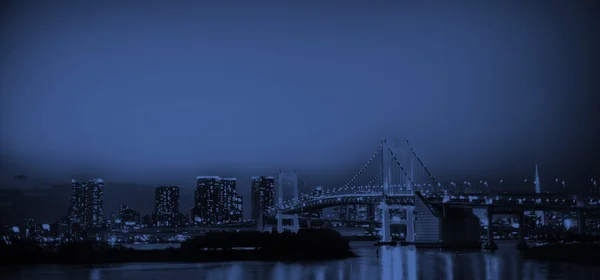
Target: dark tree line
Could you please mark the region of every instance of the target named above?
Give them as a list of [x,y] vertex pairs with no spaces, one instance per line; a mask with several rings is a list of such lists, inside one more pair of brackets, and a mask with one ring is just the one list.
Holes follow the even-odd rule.
[[[0,258],[9,260],[13,263],[98,263],[121,262],[166,262],[175,261],[184,262],[254,260],[312,260],[345,258],[355,256],[350,250],[348,241],[343,239],[339,233],[328,229],[314,229],[310,230],[301,230],[297,234],[288,232],[280,234],[276,233],[244,232],[217,232],[193,238],[182,243],[180,249],[148,250],[138,250],[121,247],[112,247],[105,242],[83,241],[61,244],[54,250],[48,250],[40,247],[36,244],[28,242],[19,242],[0,246]],[[252,248],[254,250],[233,250],[237,247]]]

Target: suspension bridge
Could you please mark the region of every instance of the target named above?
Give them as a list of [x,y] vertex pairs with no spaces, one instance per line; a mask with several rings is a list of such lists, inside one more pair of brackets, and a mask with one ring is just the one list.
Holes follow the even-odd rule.
[[[278,171],[275,195],[275,206],[259,217],[258,225],[260,230],[264,230],[265,222],[268,218],[276,218],[278,231],[290,230],[295,232],[299,230],[299,214],[313,210],[344,205],[375,205],[382,211],[381,224],[381,243],[391,242],[390,225],[398,223],[406,225],[406,242],[441,242],[441,240],[456,239],[456,236],[449,236],[449,220],[465,229],[469,227],[479,227],[479,223],[458,225],[460,220],[467,220],[474,215],[465,209],[483,208],[488,210],[488,216],[494,213],[511,213],[519,215],[526,211],[599,211],[598,198],[561,193],[543,193],[539,191],[539,180],[536,167],[535,183],[537,192],[523,193],[489,192],[485,191],[473,192],[451,192],[442,188],[442,184],[433,176],[407,140],[400,143],[382,139],[376,150],[359,171],[346,183],[340,187],[328,189],[318,193],[293,171]],[[405,214],[404,221],[390,220],[389,209],[401,209]],[[284,192],[292,190],[292,199],[284,200]],[[299,184],[307,189],[310,193],[299,193]]]

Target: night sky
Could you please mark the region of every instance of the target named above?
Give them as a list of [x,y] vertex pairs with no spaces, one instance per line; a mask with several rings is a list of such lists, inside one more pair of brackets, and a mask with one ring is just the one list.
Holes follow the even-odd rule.
[[275,175],[277,169],[297,169],[300,176],[311,184],[338,188],[352,177],[376,149],[381,137],[409,139],[432,173],[443,182],[469,180],[514,181],[512,188],[522,188],[523,178],[533,178],[534,164],[539,162],[543,188],[561,177],[572,189],[589,189],[590,177],[600,178],[600,104],[598,80],[599,16],[596,1],[544,1],[539,4],[491,4],[408,4],[406,0],[387,5],[353,1],[295,1],[302,4],[286,4],[278,1],[249,4],[221,0],[219,5],[200,0],[194,5],[176,1],[3,1],[0,18],[0,190],[19,190],[5,193],[0,211],[6,221],[10,215],[28,215],[51,221],[66,213],[71,179],[104,178],[106,213],[114,210],[118,204],[128,203],[146,213],[152,210],[153,185],[178,184],[183,187],[182,210],[190,208],[196,175],[236,176],[248,211],[250,175]]

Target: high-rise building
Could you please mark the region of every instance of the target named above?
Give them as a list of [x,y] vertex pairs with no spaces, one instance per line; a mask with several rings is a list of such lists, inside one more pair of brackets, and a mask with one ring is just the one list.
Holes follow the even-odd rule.
[[179,204],[180,190],[179,186],[157,186],[155,192],[155,205],[154,222],[157,227],[168,227],[177,226],[180,211]]
[[216,176],[197,176],[197,184],[195,192],[193,215],[192,219],[195,224],[206,225],[215,224],[219,221],[219,217],[217,213],[219,198],[219,191],[221,184],[220,177]]
[[237,194],[236,185],[237,181],[236,178],[221,178],[221,186],[222,186],[219,197],[219,209],[223,210],[218,211],[222,221],[225,223],[238,223],[242,221],[243,214],[242,211],[242,197]]
[[192,211],[193,219],[194,224],[209,225],[231,223],[236,223],[242,221],[242,204],[243,202],[242,197],[237,194],[236,187],[236,178],[222,178],[218,176],[197,176],[197,185],[195,193],[195,201]]
[[275,181],[274,177],[266,176],[251,177],[251,219],[258,220],[261,213],[265,214],[264,213],[274,206],[274,195]]
[[231,206],[229,214],[230,217],[229,220],[232,223],[241,223],[243,220],[243,200],[242,196],[238,195],[237,193],[233,193],[231,197],[230,198],[230,204]]
[[103,217],[103,179],[94,179],[90,181],[80,181],[72,180],[72,191],[69,218],[72,225],[76,225],[76,228],[82,230],[99,227],[102,225]]

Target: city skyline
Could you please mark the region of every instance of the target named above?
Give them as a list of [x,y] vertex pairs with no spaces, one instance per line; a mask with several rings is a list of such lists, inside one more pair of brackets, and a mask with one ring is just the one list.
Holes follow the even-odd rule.
[[[194,192],[188,192],[195,190],[198,186],[190,188],[183,188],[177,185],[159,185],[147,189],[138,191],[139,198],[144,195],[153,194],[151,198],[154,202],[138,199],[132,201],[121,198],[116,200],[114,198],[104,201],[103,208],[104,217],[109,218],[114,220],[114,213],[120,213],[117,217],[121,217],[121,213],[124,207],[130,211],[135,211],[139,217],[147,215],[151,216],[157,213],[159,190],[164,189],[177,189],[177,198],[173,199],[174,214],[170,217],[173,218],[178,214],[185,215],[179,218],[188,221],[194,222],[193,214],[186,213],[193,208],[197,200],[194,196]],[[557,178],[552,181],[540,179],[537,165],[535,165],[534,174],[532,178],[519,182],[512,182],[526,187],[524,191],[535,192],[541,191],[545,192],[564,191],[564,186],[560,183],[565,183]],[[265,208],[273,207],[275,200],[275,176],[251,176],[249,179],[257,191],[266,193]],[[460,190],[467,189],[478,190],[498,191],[501,189],[487,189],[488,185],[488,181],[483,180],[479,181],[447,182],[441,186],[448,190]],[[246,203],[241,203],[243,211],[242,216],[243,219],[256,219],[253,214],[255,203],[259,197],[252,191],[245,200],[243,194],[239,198]],[[39,213],[44,213],[48,214],[47,209],[40,208],[37,214],[14,215],[15,211],[4,211],[0,221],[8,222],[15,222],[25,218],[33,217],[38,221],[40,217]],[[300,193],[312,195],[319,195],[323,194],[325,190],[331,190],[331,188],[325,189],[321,186],[312,187],[312,192],[303,186],[299,186]],[[339,209],[335,208],[327,209],[322,209],[329,213],[339,212],[338,210],[349,213],[354,211],[355,214],[346,214],[357,216],[356,211],[352,208],[361,209],[362,206],[344,206]],[[100,182],[104,188],[105,181],[99,177],[94,179],[81,181],[72,178],[70,188],[74,191],[73,185]],[[59,220],[65,214],[59,211],[50,215],[42,216],[41,220],[48,222],[53,222]],[[232,180],[237,184],[237,178],[229,178],[218,176],[196,176],[196,181],[203,179]],[[595,179],[587,184],[591,186],[590,191],[596,193],[598,190]],[[73,193],[71,193],[65,203],[73,204]],[[284,192],[287,201],[291,196],[291,189]],[[25,197],[25,204],[30,204],[33,196]],[[189,191],[180,198],[179,195],[181,189]],[[374,215],[371,210],[364,209],[369,215]],[[490,183],[499,185],[507,182],[490,182]],[[316,214],[307,212],[308,217]],[[551,183],[545,185],[539,182],[544,182]],[[5,206],[5,209],[14,210]],[[434,185],[429,184],[429,189]],[[132,209],[131,202],[135,205]],[[316,213],[322,213],[321,210]],[[104,191],[101,192],[103,197]],[[303,184],[299,181],[299,185]],[[108,215],[112,212],[112,216]]]
[[600,115],[600,2],[592,0],[500,1],[225,1],[8,0],[0,2],[0,257],[0,272],[9,278],[34,280],[51,278],[138,279],[350,279],[593,279],[600,271],[592,265],[600,260]]
[[[49,209],[63,209],[70,189],[68,179],[105,178],[111,209],[117,209],[122,199],[163,184],[182,186],[182,196],[192,195],[197,174],[220,174],[224,177],[248,178],[257,174],[275,175],[277,169],[296,169],[307,183],[331,188],[342,186],[352,176],[382,138],[409,139],[430,170],[442,182],[474,181],[516,182],[532,178],[532,165],[539,163],[543,187],[551,187],[557,177],[571,188],[588,189],[590,177],[600,178],[597,82],[589,73],[598,41],[590,28],[592,21],[582,3],[549,3],[542,7],[474,4],[473,9],[444,9],[441,3],[435,10],[417,4],[395,3],[386,6],[354,3],[345,9],[332,4],[279,4],[267,7],[241,5],[238,11],[220,4],[195,4],[188,7],[146,7],[142,14],[134,4],[90,3],[84,6],[55,0],[52,4],[12,3],[2,10],[0,34],[7,44],[1,45],[0,100],[0,188],[17,208],[32,204]],[[251,182],[242,179],[236,187],[241,196],[249,197]],[[149,206],[132,205],[144,213]],[[28,209],[12,209],[26,216]],[[256,12],[241,13],[243,7]],[[515,190],[526,185],[515,183]]]
[[[6,221],[18,220],[23,217],[36,217],[48,222],[57,220],[64,215],[63,211],[49,212],[43,206],[38,209],[26,206],[32,204],[39,205],[50,202],[53,206],[47,208],[56,209],[63,209],[68,206],[71,199],[72,184],[67,184],[66,188],[56,190],[52,192],[45,192],[45,195],[24,195],[20,192],[18,203],[24,206],[15,208],[10,205],[0,205],[9,210],[3,212],[2,218]],[[517,191],[523,190],[536,191],[538,186],[544,191],[564,191],[564,180],[557,178],[553,179],[547,176],[539,176],[538,165],[534,165],[530,176],[523,179],[494,181],[490,180],[468,181],[459,180],[455,181],[443,181],[443,186],[448,189],[459,189],[470,188],[481,189],[487,186],[491,186],[493,191],[499,191],[498,187],[502,185],[513,186],[518,186]],[[118,189],[111,188],[111,183],[108,182],[110,199],[105,200],[105,214],[118,211],[120,206],[134,204],[133,208],[140,211],[142,215],[155,213],[155,205],[150,202],[155,200],[154,191],[159,187],[170,184],[140,186],[132,185],[135,193],[140,197],[147,196],[147,199],[140,199],[133,201],[124,200],[121,192],[114,192]],[[187,210],[194,206],[194,192],[197,186],[171,186],[178,187],[183,194],[179,204],[182,213],[188,215]],[[243,218],[252,217],[252,192],[242,193],[240,197],[247,197],[243,205]],[[597,191],[596,178],[586,182],[583,189]],[[274,181],[274,176],[251,176],[246,180],[252,182],[257,178],[265,178]],[[301,193],[310,192],[299,181],[299,189]],[[195,176],[197,182],[198,178],[204,177],[228,179],[227,177],[217,176]],[[18,217],[11,217],[13,213],[17,213],[23,209],[30,210],[24,214],[16,214]],[[6,202],[7,195],[12,193],[3,192],[0,188],[0,194],[5,195],[2,202]],[[291,189],[284,191],[285,197],[290,198]],[[90,181],[100,180],[104,186],[106,180],[98,178]],[[20,180],[29,180],[23,174]],[[49,196],[54,198],[50,200],[44,198]],[[80,182],[72,178],[71,182]],[[56,200],[60,195],[64,198]]]
[[[103,216],[103,180],[99,178],[86,181],[72,180],[71,203],[66,216],[52,223],[34,223],[35,218],[28,217],[24,219],[24,226],[29,229],[35,225],[38,230],[51,226],[54,232],[66,232],[77,235],[91,229],[138,229],[146,227],[160,227],[173,228],[193,226],[200,227],[207,226],[232,225],[249,222],[240,216],[242,198],[235,191],[236,178],[222,178],[218,176],[198,176],[193,208],[190,217],[180,212],[179,186],[156,186],[155,191],[155,211],[141,218],[140,212],[128,205],[119,205],[118,217],[114,211],[110,216]],[[338,219],[342,222],[351,220],[361,222],[369,220],[381,221],[382,213],[376,204],[355,204],[344,202],[340,207],[323,205],[319,209],[302,211],[299,217],[311,219]],[[262,205],[264,201],[274,202],[272,181],[273,177],[256,176],[251,178],[261,196],[251,198],[251,205]],[[557,215],[553,212],[533,211],[524,211],[525,215],[542,225],[546,224],[544,216]],[[328,199],[330,188],[326,192],[318,185],[308,195],[321,198],[315,200],[320,202]],[[540,194],[538,173],[536,168],[535,191],[524,196],[537,195],[560,195],[560,193]],[[368,194],[385,191],[381,188],[375,188],[369,191],[357,189],[355,194]],[[565,208],[574,195],[567,196],[563,196],[562,202],[555,200]],[[599,190],[595,189],[590,201],[580,200],[584,204],[597,205],[593,195]],[[479,201],[485,198],[475,189],[471,189],[473,196]],[[485,219],[485,211],[478,214],[481,208],[472,212],[480,219]],[[536,204],[554,201],[542,199],[528,198]],[[404,210],[390,210],[390,215],[401,216]],[[262,212],[267,216],[272,216],[271,209],[268,205]],[[327,209],[333,210],[337,217],[322,213]],[[566,219],[564,225],[567,229],[572,226],[571,219]],[[509,194],[508,197],[521,198],[524,194]],[[435,194],[423,189],[425,195],[430,197]],[[5,231],[10,224],[0,222]],[[262,218],[250,217],[255,222],[260,222]],[[345,190],[354,193],[354,186]],[[333,192],[332,196],[345,195]],[[296,205],[308,206],[305,202]],[[456,196],[452,199],[465,199]],[[390,195],[394,196],[395,191],[391,191]],[[22,223],[16,223],[17,229]],[[496,199],[507,199],[496,196]],[[205,210],[197,210],[198,206]],[[511,201],[509,205],[515,205]]]
[[[494,240],[498,230],[505,231],[505,238],[516,235],[510,229],[518,229],[517,250],[528,249],[525,226],[545,231],[568,231],[572,233],[574,216],[577,234],[581,236],[599,226],[593,215],[598,209],[597,189],[584,194],[563,191],[542,193],[538,168],[535,164],[534,192],[491,192],[487,181],[480,181],[483,190],[465,181],[462,189],[441,185],[428,170],[410,145],[410,150],[421,166],[420,171],[413,168],[405,169],[397,155],[402,152],[383,139],[378,149],[354,177],[341,188],[306,187],[312,192],[300,194],[297,183],[305,184],[297,175],[296,171],[279,171],[276,189],[274,185],[274,177],[256,176],[250,178],[253,189],[251,200],[253,219],[243,220],[243,199],[236,191],[237,178],[214,176],[197,176],[193,207],[188,217],[180,211],[179,186],[156,186],[155,191],[155,212],[140,219],[139,212],[127,205],[119,207],[119,218],[103,219],[103,178],[84,181],[72,180],[71,206],[66,217],[52,224],[36,224],[34,218],[26,218],[24,226],[0,223],[0,228],[5,237],[59,241],[49,235],[68,241],[91,239],[105,240],[112,244],[127,242],[151,242],[172,241],[183,242],[196,234],[204,235],[208,232],[238,231],[299,232],[300,228],[350,227],[354,233],[369,239],[376,238],[379,245],[396,245],[394,239],[403,237],[406,242],[427,242],[439,245],[440,240],[454,240],[464,245],[496,251],[499,247]],[[371,166],[380,171],[367,186],[351,185]],[[492,228],[494,214],[517,215],[516,219],[505,218],[499,224],[503,229]],[[281,192],[286,185],[293,191],[292,199],[284,199]],[[337,217],[324,216],[324,209],[332,209]],[[452,237],[459,230],[465,230],[465,235],[458,233],[459,239]],[[488,242],[481,243],[483,228]],[[431,180],[434,184],[418,183]],[[276,199],[274,208],[268,206]]]

